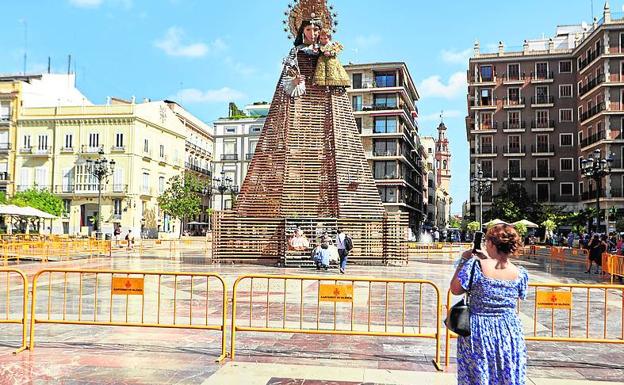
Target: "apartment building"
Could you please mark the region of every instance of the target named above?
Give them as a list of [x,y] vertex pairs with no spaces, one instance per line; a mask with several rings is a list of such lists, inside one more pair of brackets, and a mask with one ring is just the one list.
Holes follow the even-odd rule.
[[214,173],[215,181],[213,187],[213,195],[212,207],[217,210],[231,209],[237,193],[245,178],[269,110],[270,104],[263,102],[259,102],[244,107],[245,117],[224,117],[214,122]]
[[423,210],[425,214],[424,225],[430,228],[436,225],[436,212],[437,206],[435,201],[436,197],[436,167],[435,156],[436,142],[434,136],[423,136],[421,139],[421,143],[424,149],[423,164],[423,182],[426,188],[423,188]]
[[212,171],[212,156],[214,144],[214,138],[211,126],[200,120],[174,101],[165,101],[168,107],[173,111],[185,128],[185,136],[184,173],[190,173],[196,177],[204,187],[199,193],[201,200],[201,204],[200,213],[194,218],[189,218],[188,222],[195,222],[198,229],[202,228],[209,229],[210,225],[209,210],[212,206],[211,201]]
[[20,83],[12,79],[0,78],[0,192],[10,195],[14,193],[14,186],[13,182],[14,176],[14,164],[15,156],[14,139],[16,122],[20,104],[19,101],[19,95]]
[[406,64],[401,62],[391,63],[350,64],[345,67],[352,81],[352,86],[348,91],[351,98],[356,122],[359,129],[366,156],[370,166],[383,203],[388,212],[401,211],[409,214],[411,230],[416,233],[425,217],[423,195],[423,173],[421,157],[421,146],[417,121],[418,111],[416,105],[419,95]]
[[[506,182],[520,183],[537,200],[546,204],[559,205],[570,211],[594,205],[596,190],[594,182],[583,177],[580,171],[580,157],[586,157],[599,148],[601,155],[614,154],[613,173],[602,180],[601,205],[603,209],[614,206],[624,209],[624,137],[621,132],[624,125],[624,18],[613,18],[607,1],[602,18],[591,25],[559,26],[555,36],[547,39],[525,40],[521,51],[506,51],[502,41],[496,53],[481,53],[479,43],[475,43],[474,56],[469,60],[468,79],[468,116],[466,122],[466,131],[470,149],[471,174],[479,163],[485,175],[493,182],[492,191],[484,196],[484,212],[491,204],[492,198]],[[474,212],[478,198],[473,191],[470,206]]]
[[[158,209],[157,196],[165,190],[167,181],[174,175],[181,175],[184,171],[186,128],[171,108],[163,101],[137,104],[113,98],[111,104],[56,107],[29,107],[21,109],[17,124],[16,185],[18,191],[33,188],[48,189],[64,200],[66,214],[55,226],[54,231],[68,234],[89,233],[93,230],[95,218],[100,217],[102,221],[102,230],[106,233],[112,233],[113,227],[121,227],[123,233],[131,228],[136,235],[143,231],[154,237],[160,233],[173,235],[180,231],[180,224]],[[103,158],[116,163],[112,173],[102,184],[102,212],[98,214],[98,181],[88,169],[88,161]]]

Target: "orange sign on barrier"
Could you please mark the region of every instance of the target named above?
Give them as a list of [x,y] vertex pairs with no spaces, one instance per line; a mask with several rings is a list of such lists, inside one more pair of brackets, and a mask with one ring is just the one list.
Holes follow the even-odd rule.
[[572,302],[572,292],[563,292],[545,291],[537,290],[537,296],[536,303],[538,308],[561,309],[570,310]]
[[321,284],[319,289],[320,291],[320,301],[327,302],[353,302],[353,285],[341,285]]
[[112,277],[112,295],[144,295],[144,278],[132,278]]

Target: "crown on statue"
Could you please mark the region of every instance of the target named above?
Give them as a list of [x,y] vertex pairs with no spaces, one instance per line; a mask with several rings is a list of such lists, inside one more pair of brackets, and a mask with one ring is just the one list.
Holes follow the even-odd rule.
[[333,5],[328,5],[326,0],[293,0],[295,4],[288,4],[288,9],[283,13],[287,18],[283,21],[284,27],[284,31],[289,34],[289,38],[296,39],[300,27],[304,21],[313,21],[317,24],[320,24],[324,28],[330,29],[335,34],[338,23],[337,18],[338,14],[334,10]]

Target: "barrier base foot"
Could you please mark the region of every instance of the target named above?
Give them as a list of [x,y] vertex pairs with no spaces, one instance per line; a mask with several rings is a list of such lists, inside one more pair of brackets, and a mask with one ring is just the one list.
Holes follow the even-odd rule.
[[25,350],[29,349],[28,348],[27,346],[23,346],[21,347],[12,353],[15,355],[16,355],[24,351]]
[[221,355],[215,360],[215,362],[220,363],[222,363],[225,359],[227,357],[227,353],[225,353]]
[[443,370],[439,363],[434,359],[433,358],[432,362],[437,371],[442,372]]

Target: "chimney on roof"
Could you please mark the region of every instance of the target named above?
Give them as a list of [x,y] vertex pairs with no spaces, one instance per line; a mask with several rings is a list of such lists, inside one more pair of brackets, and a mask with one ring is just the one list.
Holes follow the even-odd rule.
[[529,45],[527,40],[525,39],[523,43],[523,54],[528,54],[529,50]]
[[474,44],[474,55],[475,57],[479,57],[480,53],[480,45],[478,40],[476,40]]
[[608,0],[605,3],[603,13],[604,23],[610,23],[611,21],[611,14],[609,2]]
[[549,38],[548,43],[548,51],[551,52],[554,50],[554,42],[552,38]]
[[504,45],[502,41],[499,41],[498,48],[498,55],[501,56],[504,54]]

